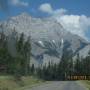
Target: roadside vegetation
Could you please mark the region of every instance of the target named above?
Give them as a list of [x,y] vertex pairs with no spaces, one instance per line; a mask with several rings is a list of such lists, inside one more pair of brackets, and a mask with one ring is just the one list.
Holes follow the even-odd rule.
[[85,81],[80,81],[90,90],[90,81],[88,80],[83,80]]
[[26,90],[24,89],[28,87],[29,88],[30,88],[35,85],[39,84],[44,83],[44,81],[36,78],[32,76],[23,77],[25,76],[21,77],[21,79],[22,80],[18,81],[12,76],[0,76],[0,90]]
[[27,37],[23,34],[25,33],[18,34],[15,30],[15,28],[13,31],[10,36],[6,36],[3,31],[4,29],[2,25],[0,27],[1,32],[0,30],[0,90],[23,90],[23,88],[28,87],[32,87],[30,86],[34,85],[44,82],[44,80],[39,79],[35,76],[32,76],[31,72],[32,72],[30,65],[31,48],[30,37],[30,36]]

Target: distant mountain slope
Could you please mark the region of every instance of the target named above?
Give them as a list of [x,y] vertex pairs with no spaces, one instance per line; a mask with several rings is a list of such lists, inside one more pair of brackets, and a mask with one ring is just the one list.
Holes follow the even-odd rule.
[[84,39],[83,39],[79,36],[73,34],[67,31],[63,28],[65,26],[63,26],[57,22],[57,21],[52,18],[42,18],[44,19],[38,18],[34,18],[27,14],[28,13],[23,13],[23,14],[13,17],[8,20],[3,22],[4,23],[0,23],[2,24],[4,28],[4,32],[8,35],[10,35],[14,28],[15,28],[15,30],[19,33],[20,33],[24,32],[26,36],[31,36],[32,45],[32,49],[31,54],[32,52],[32,58],[31,62],[33,63],[40,64],[44,64],[49,62],[49,61],[53,62],[58,63],[63,52],[62,51],[67,49],[68,50],[72,50],[75,56],[79,51],[81,56],[82,54],[83,56],[82,52],[86,51],[84,55],[85,57],[86,55],[89,50],[90,46],[89,42],[88,42]]

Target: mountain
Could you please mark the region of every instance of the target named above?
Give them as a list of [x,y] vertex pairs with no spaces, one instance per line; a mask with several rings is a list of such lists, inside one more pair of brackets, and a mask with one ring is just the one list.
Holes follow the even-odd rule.
[[[6,21],[0,23],[1,24],[2,24],[4,29],[3,29],[5,34],[9,36],[10,38],[11,34],[13,37],[12,33],[14,29],[19,33],[25,32],[23,33],[27,36],[29,36],[30,34],[31,38],[31,43],[32,49],[31,54],[32,52],[31,63],[33,63],[37,65],[37,66],[41,64],[48,64],[49,61],[56,63],[58,63],[60,60],[62,53],[65,53],[65,50],[68,50],[73,52],[74,54],[73,58],[78,53],[80,53],[80,56],[84,56],[84,57],[86,56],[88,52],[90,47],[90,43],[84,39],[77,35],[75,35],[71,33],[64,29],[64,26],[63,26],[59,23],[53,18],[37,18],[31,17],[29,14],[25,13],[21,13],[23,14],[13,17],[12,17]],[[14,45],[12,44],[11,44],[10,47]],[[12,43],[13,40],[10,39]],[[12,47],[11,50],[13,49]]]

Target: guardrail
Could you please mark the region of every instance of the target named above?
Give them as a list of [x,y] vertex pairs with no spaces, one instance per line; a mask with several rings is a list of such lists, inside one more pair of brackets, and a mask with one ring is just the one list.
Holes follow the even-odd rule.
[[89,75],[85,76],[84,75],[82,76],[83,75],[76,76],[78,75],[74,75],[72,76],[68,76],[67,75],[66,80],[90,80],[90,76]]

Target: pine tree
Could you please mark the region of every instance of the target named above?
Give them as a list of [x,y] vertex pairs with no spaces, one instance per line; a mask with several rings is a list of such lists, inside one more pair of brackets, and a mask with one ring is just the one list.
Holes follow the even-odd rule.
[[29,74],[30,64],[30,58],[31,50],[31,46],[30,41],[31,43],[30,39],[30,35],[27,40],[24,44],[24,56],[26,60],[24,61],[26,62],[25,65],[25,74],[28,75]]
[[30,68],[30,74],[34,75],[35,71],[35,68],[33,63],[32,66]]
[[78,53],[77,56],[75,64],[75,68],[74,66],[75,70],[75,74],[77,75],[80,75],[80,65],[81,67],[80,57]]
[[16,44],[18,56],[16,57],[20,57],[22,61],[21,62],[22,71],[24,72],[21,72],[25,75],[28,75],[29,74],[30,66],[30,56],[31,46],[30,41],[30,37],[28,37],[25,41],[25,36],[23,32],[20,37],[19,39],[18,37],[17,44]]

